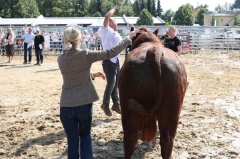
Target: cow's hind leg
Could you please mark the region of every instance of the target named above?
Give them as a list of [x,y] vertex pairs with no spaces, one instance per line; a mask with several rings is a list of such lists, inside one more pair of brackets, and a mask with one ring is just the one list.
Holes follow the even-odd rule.
[[161,150],[161,154],[163,159],[172,159],[171,153],[172,153],[173,144],[174,140],[176,134],[177,124],[176,124],[170,123],[172,124],[168,124],[172,126],[168,126],[166,127],[160,128],[160,140]]
[[136,145],[138,141],[139,133],[139,131],[142,125],[142,122],[137,121],[133,121],[132,119],[128,119],[127,122],[126,121],[124,125],[123,123],[124,137],[124,148],[125,154],[124,158],[127,159],[131,159],[131,155],[132,156]]

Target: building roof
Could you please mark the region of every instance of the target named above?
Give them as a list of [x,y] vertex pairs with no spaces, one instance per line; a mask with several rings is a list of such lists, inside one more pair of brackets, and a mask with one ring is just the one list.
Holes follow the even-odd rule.
[[194,14],[197,15],[197,14],[201,8],[201,6],[197,6],[199,7],[194,8]]
[[218,17],[216,16],[220,17],[224,17],[222,16],[228,17],[232,17],[233,15],[233,14],[219,13],[207,13],[209,14],[204,14],[202,15],[213,16]]
[[[62,25],[64,26],[70,24],[76,24],[82,26],[87,26],[98,23],[105,18],[103,17],[43,17],[41,14],[39,17],[35,18],[1,18],[0,16],[0,25],[3,26],[17,26],[26,24],[34,26],[35,24],[44,25]],[[113,17],[119,25],[123,25],[136,24],[137,21],[139,17],[127,17],[124,15],[121,17]],[[165,21],[164,21],[159,17],[153,17],[153,21],[154,25],[165,25]]]

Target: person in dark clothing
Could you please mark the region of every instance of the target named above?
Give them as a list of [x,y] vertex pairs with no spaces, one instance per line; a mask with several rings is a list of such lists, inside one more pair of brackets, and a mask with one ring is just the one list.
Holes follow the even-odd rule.
[[45,42],[44,38],[40,33],[40,31],[35,32],[37,33],[34,39],[35,52],[37,61],[37,63],[33,65],[39,65],[40,67],[43,62],[43,54],[44,40]]
[[164,45],[166,47],[172,50],[178,54],[180,57],[181,51],[182,53],[182,48],[180,39],[176,36],[175,31],[176,33],[176,28],[174,26],[170,26],[168,29],[168,33],[169,37],[165,40]]

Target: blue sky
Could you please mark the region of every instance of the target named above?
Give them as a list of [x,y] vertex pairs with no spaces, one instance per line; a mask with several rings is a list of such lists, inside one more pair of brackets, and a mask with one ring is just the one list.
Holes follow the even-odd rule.
[[222,6],[226,3],[228,3],[229,5],[229,3],[233,4],[235,0],[160,0],[160,2],[164,12],[169,9],[173,10],[171,11],[176,11],[181,5],[185,5],[185,4],[189,3],[193,6],[195,7],[193,8],[197,7],[197,6],[202,4],[203,5],[207,4],[209,7],[207,8],[211,11],[213,11],[218,4],[221,6]]

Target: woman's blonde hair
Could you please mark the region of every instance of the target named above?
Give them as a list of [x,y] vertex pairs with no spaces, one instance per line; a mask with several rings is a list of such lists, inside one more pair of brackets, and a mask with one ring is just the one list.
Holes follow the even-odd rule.
[[77,48],[75,47],[80,46],[81,34],[80,30],[78,28],[74,27],[68,27],[64,32],[64,41],[65,47],[68,51],[69,50],[74,47]]
[[11,29],[10,27],[6,29],[9,30],[11,35],[12,34],[13,34],[12,28]]

